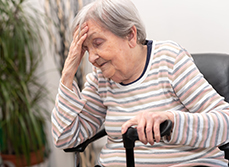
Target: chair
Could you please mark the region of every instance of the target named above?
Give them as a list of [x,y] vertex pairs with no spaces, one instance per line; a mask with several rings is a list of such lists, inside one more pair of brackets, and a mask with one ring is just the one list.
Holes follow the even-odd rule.
[[[227,54],[223,54],[213,53],[207,54],[204,53],[200,54],[192,54],[192,56],[196,65],[205,78],[221,96],[225,97],[225,101],[229,102],[229,55]],[[94,136],[78,146],[78,147],[66,149],[63,151],[68,152],[76,152],[76,159],[78,156],[79,152],[83,152],[87,145],[92,142],[106,135],[106,133],[105,129],[103,129]],[[132,166],[134,166],[134,164],[133,149],[135,140],[137,140],[136,133],[137,135],[136,130],[134,133],[132,128],[130,134],[127,134],[128,138],[133,142],[128,142],[126,143],[131,143],[131,146],[127,146],[130,151],[126,151],[127,163],[127,167]],[[219,149],[225,152],[225,159],[229,159],[229,143],[219,147]],[[164,128],[166,132],[162,132],[166,135],[169,130],[170,126],[168,122],[167,122]],[[75,163],[79,165],[79,159],[77,159]],[[125,140],[124,143],[125,148],[126,148],[125,144]]]

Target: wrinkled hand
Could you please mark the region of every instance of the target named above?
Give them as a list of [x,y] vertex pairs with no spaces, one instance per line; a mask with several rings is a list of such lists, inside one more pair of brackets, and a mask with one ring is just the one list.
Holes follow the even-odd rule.
[[72,84],[74,76],[79,66],[83,56],[86,50],[82,47],[83,42],[84,42],[87,37],[88,27],[86,23],[85,23],[81,25],[81,29],[80,31],[78,25],[73,35],[73,40],[70,47],[67,59],[66,59],[62,73],[62,83],[69,88],[72,89]]
[[132,126],[137,125],[137,130],[139,138],[140,141],[145,144],[150,143],[152,146],[154,143],[154,139],[158,142],[161,140],[160,131],[160,124],[169,119],[170,120],[174,123],[174,117],[172,112],[143,112],[138,115],[124,123],[122,126],[122,134],[124,134],[128,128]]

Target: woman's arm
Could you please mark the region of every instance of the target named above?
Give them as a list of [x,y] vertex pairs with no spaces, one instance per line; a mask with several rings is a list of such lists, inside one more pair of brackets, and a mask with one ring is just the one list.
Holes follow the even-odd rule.
[[106,108],[101,101],[100,97],[97,93],[97,89],[93,85],[97,85],[97,81],[93,74],[90,74],[86,77],[89,78],[85,88],[81,93],[79,90],[77,84],[74,80],[73,83],[72,90],[71,90],[61,83],[59,87],[57,96],[56,97],[55,106],[52,112],[52,132],[54,140],[55,145],[60,148],[65,148],[74,147],[91,137],[97,132],[102,125],[104,121],[106,113]]
[[66,148],[75,146],[81,143],[96,133],[103,123],[104,122],[106,107],[103,105],[97,92],[97,87],[93,86],[98,84],[96,75],[96,71],[88,76],[88,81],[82,93],[80,92],[76,82],[73,80],[76,72],[81,61],[85,51],[82,45],[87,36],[88,27],[83,23],[80,34],[78,28],[76,30],[74,34],[72,44],[71,42],[70,50],[63,69],[61,81],[59,85],[58,93],[56,97],[55,106],[52,112],[52,129],[54,141],[55,145],[60,148]]
[[181,102],[190,112],[172,111],[174,115],[175,122],[171,140],[170,139],[170,143],[177,144],[187,145],[195,147],[213,147],[218,146],[224,143],[229,141],[228,129],[229,125],[229,105],[212,87],[204,78],[195,65],[192,58],[186,51],[182,52],[177,57],[174,66],[172,77],[173,84],[174,90]]

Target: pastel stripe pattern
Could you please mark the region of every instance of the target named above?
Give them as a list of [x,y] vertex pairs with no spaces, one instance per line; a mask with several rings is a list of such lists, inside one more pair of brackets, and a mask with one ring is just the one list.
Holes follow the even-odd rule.
[[153,112],[158,111],[164,112],[169,111],[173,112],[175,120],[173,131],[170,140],[158,143],[152,146],[137,142],[135,148],[135,163],[137,167],[187,166],[203,165],[208,166],[227,166],[227,161],[223,158],[225,154],[216,147],[229,141],[229,104],[224,101],[204,78],[195,65],[191,56],[186,50],[176,43],[172,41],[154,41],[153,43],[150,61],[145,73],[140,79],[132,84],[126,86],[116,83],[109,79],[104,78],[100,70],[93,67],[93,72],[87,75],[87,81],[82,92],[79,91],[76,82],[73,83],[74,89],[70,90],[61,83],[56,98],[55,106],[52,113],[52,129],[54,142],[57,147],[62,149],[76,146],[95,134],[104,123],[108,136],[108,140],[101,153],[100,162],[103,166],[120,167],[126,166],[125,157],[125,151],[122,143],[117,143],[118,139],[121,139],[121,127],[124,122],[143,111]]

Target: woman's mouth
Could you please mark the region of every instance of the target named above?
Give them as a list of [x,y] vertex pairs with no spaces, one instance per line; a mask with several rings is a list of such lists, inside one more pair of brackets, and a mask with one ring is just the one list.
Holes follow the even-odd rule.
[[101,64],[100,67],[101,67],[107,63],[108,62],[105,62]]

